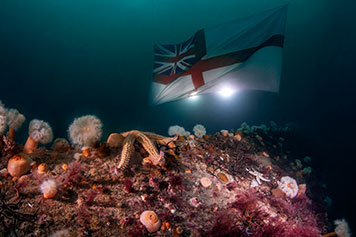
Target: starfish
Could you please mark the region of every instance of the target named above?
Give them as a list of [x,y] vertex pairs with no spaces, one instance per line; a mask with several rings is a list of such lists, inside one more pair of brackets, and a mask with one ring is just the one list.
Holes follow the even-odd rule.
[[246,172],[247,170],[250,174],[254,175],[258,184],[261,185],[261,180],[263,181],[270,182],[270,180],[269,180],[265,178],[264,178],[262,173],[258,172],[252,168],[252,171],[247,168],[246,167]]
[[164,163],[164,153],[161,151],[158,153],[157,149],[150,139],[150,138],[154,140],[163,145],[167,144],[177,138],[169,138],[156,134],[148,132],[142,132],[135,130],[122,133],[125,138],[123,142],[123,146],[121,154],[121,158],[119,164],[115,169],[116,170],[124,169],[127,167],[131,157],[135,141],[140,142],[144,148],[149,154],[149,158],[154,165],[158,165]]

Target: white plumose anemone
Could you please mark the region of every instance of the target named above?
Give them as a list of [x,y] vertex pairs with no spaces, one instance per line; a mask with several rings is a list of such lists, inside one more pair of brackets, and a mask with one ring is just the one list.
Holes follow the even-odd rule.
[[51,142],[53,138],[53,134],[52,129],[48,123],[41,120],[35,119],[30,122],[29,127],[29,136],[24,147],[24,151],[28,153],[32,153],[37,148],[38,142],[44,144]]
[[36,141],[41,143],[44,144],[48,143],[52,141],[53,137],[52,129],[48,123],[41,120],[39,120],[35,119],[31,121],[29,127],[29,133],[30,137]]
[[84,146],[90,146],[99,141],[102,135],[102,124],[100,120],[95,116],[91,115],[87,115],[75,119],[69,128],[69,136],[72,143],[77,145]]
[[282,177],[280,182],[278,186],[278,187],[286,196],[290,198],[294,198],[298,193],[299,189],[296,180],[288,176],[283,176],[285,177]]
[[0,134],[1,136],[4,132],[6,128],[7,122],[7,112],[6,108],[5,108],[3,103],[0,100]]
[[40,187],[42,193],[45,198],[52,198],[56,195],[58,186],[56,181],[54,179],[50,179],[43,182]]
[[8,126],[16,131],[16,130],[20,128],[25,120],[26,119],[24,115],[20,113],[17,109],[9,109],[8,112],[7,116],[7,120]]
[[336,226],[335,230],[334,232],[338,235],[336,236],[343,237],[351,237],[351,233],[350,228],[348,224],[345,219],[341,219],[343,220],[335,220],[334,223]]
[[14,138],[14,132],[20,128],[26,119],[24,115],[19,112],[18,110],[14,109],[9,109],[7,115],[7,123],[9,127],[9,136],[12,138]]
[[170,136],[182,136],[186,135],[186,132],[184,128],[180,126],[176,125],[172,126],[170,126],[168,130],[169,137]]
[[195,136],[200,137],[200,138],[204,136],[205,134],[206,136],[206,130],[204,126],[200,124],[196,124],[198,125],[195,125],[193,129]]

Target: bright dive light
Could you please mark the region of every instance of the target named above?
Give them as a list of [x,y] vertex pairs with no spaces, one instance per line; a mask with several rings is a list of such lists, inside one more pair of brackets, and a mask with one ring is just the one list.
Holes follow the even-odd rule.
[[233,90],[227,87],[223,87],[225,88],[222,88],[219,92],[221,96],[226,97],[230,97],[234,92]]
[[197,91],[194,91],[190,93],[189,96],[190,97],[192,97],[197,95]]
[[193,100],[197,99],[198,95],[197,97],[197,91],[194,91],[190,93],[188,97],[189,99]]

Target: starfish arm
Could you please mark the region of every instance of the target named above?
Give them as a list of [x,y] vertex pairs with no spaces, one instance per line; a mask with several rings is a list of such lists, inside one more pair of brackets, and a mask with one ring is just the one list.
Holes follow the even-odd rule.
[[117,165],[117,169],[125,169],[127,166],[130,160],[132,152],[132,150],[135,140],[135,136],[132,134],[128,134],[123,142],[124,145],[123,146],[121,154],[121,158],[118,167]]
[[259,185],[261,185],[261,181],[259,176],[256,176],[256,179]]
[[150,132],[143,132],[143,134],[147,136],[149,138],[155,140],[162,140],[167,138],[168,137],[161,136],[161,135]]
[[120,133],[123,137],[127,137],[127,136],[130,132],[129,130],[128,132],[124,132]]
[[149,154],[152,159],[152,161],[155,165],[156,164],[161,161],[161,157],[157,150],[155,146],[147,136],[142,133],[138,131],[133,131],[133,132],[137,138],[137,140],[141,143],[144,148]]
[[267,182],[270,182],[270,180],[261,176],[260,175],[260,179]]
[[132,152],[133,145],[136,140],[141,143],[143,147],[149,154],[149,158],[154,165],[161,164],[164,157],[163,152],[158,153],[157,149],[154,143],[150,139],[150,138],[161,143],[167,143],[177,138],[169,138],[156,134],[148,132],[142,132],[135,130],[125,132],[120,134],[125,137],[123,144],[123,148],[121,154],[121,158],[117,169],[125,169],[129,163]]
[[166,145],[172,141],[176,141],[177,140],[177,136],[173,137],[169,137],[161,136],[161,135],[149,132],[144,132],[142,133],[148,137],[148,138],[153,140],[157,142],[158,144],[162,145]]

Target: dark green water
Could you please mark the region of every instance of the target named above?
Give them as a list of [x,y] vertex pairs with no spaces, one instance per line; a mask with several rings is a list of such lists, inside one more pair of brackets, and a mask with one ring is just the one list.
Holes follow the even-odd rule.
[[[355,81],[354,56],[356,52],[354,44],[356,23],[351,2],[330,0],[268,1],[247,0],[243,1],[212,1],[206,0],[186,1],[146,0],[74,1],[61,0],[43,1],[12,1],[0,0],[0,98],[6,106],[19,109],[27,118],[27,122],[18,133],[25,140],[28,122],[34,118],[46,120],[52,125],[56,137],[67,137],[66,131],[73,118],[87,114],[95,114],[103,121],[105,134],[135,129],[154,131],[165,135],[169,126],[179,124],[189,130],[197,123],[204,123],[209,134],[223,129],[238,128],[243,121],[253,124],[266,123],[271,120],[281,123],[294,122],[315,156],[320,168],[329,187],[330,195],[334,199],[333,217],[345,217],[351,220],[354,215],[351,208],[355,195],[347,194],[352,183],[355,151],[353,142],[355,98]],[[258,92],[242,92],[226,100],[213,95],[203,97],[196,101],[183,100],[153,107],[148,105],[153,55],[153,43],[174,43],[184,41],[197,29],[244,16],[285,4],[289,3],[280,94]]]

